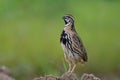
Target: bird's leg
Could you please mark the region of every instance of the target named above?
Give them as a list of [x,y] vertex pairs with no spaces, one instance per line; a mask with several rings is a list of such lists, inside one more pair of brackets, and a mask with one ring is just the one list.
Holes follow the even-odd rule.
[[73,73],[76,66],[76,64],[74,64],[74,66],[72,68],[71,73]]
[[68,73],[71,72],[72,68],[72,64],[70,63],[68,63],[69,65]]

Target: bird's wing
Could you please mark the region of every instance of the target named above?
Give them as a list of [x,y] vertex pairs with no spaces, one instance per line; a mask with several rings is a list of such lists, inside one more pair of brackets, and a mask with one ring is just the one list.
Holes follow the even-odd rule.
[[77,34],[73,34],[72,37],[72,42],[73,42],[72,46],[74,50],[74,52],[75,50],[78,55],[79,53],[79,55],[86,63],[87,59],[87,53],[83,44],[82,41]]

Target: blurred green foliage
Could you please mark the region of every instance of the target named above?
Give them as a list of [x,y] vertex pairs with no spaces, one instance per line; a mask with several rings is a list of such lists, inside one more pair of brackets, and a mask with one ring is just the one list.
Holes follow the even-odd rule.
[[[62,19],[63,15],[68,13],[72,14],[75,18],[75,22],[76,28],[79,34],[83,41],[88,53],[88,62],[87,64],[83,66],[79,65],[77,66],[76,71],[78,74],[86,72],[89,73],[95,73],[101,76],[106,75],[120,76],[120,1],[118,0],[90,0],[92,1],[86,0],[77,1],[69,0],[57,0],[59,1],[53,0],[0,0],[0,65],[5,65],[9,67],[14,74],[13,74],[17,79],[18,80],[23,80],[30,79],[36,76],[41,75],[50,74],[59,75],[63,73],[67,70],[67,65],[64,60],[64,57],[63,52],[61,46],[59,42],[60,35],[64,27],[64,23]],[[114,78],[114,80],[119,80],[116,78]]]

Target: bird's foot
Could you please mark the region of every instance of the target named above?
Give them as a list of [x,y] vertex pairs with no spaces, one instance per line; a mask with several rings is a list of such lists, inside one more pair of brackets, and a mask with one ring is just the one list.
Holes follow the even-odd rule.
[[67,74],[68,76],[72,76],[70,75],[75,74],[73,72],[69,71],[64,74]]
[[78,80],[76,74],[69,72],[67,72],[61,76],[63,78],[61,79],[59,80]]

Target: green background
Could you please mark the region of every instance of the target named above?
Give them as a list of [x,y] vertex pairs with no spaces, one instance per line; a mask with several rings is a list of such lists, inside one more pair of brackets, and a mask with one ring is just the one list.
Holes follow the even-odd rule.
[[118,0],[0,0],[0,66],[4,65],[8,67],[12,72],[14,77],[18,80],[27,80],[37,76],[51,74],[56,75],[60,75],[67,71],[67,63],[65,62],[63,52],[59,41],[60,35],[64,27],[64,21],[62,20],[62,16],[66,14],[72,14],[75,18],[75,25],[78,33],[82,39],[83,42],[87,50],[88,56],[88,62],[84,65],[78,65],[75,71],[78,75],[79,76],[80,76],[84,73],[92,73],[100,77],[104,80],[120,80],[120,1]]

